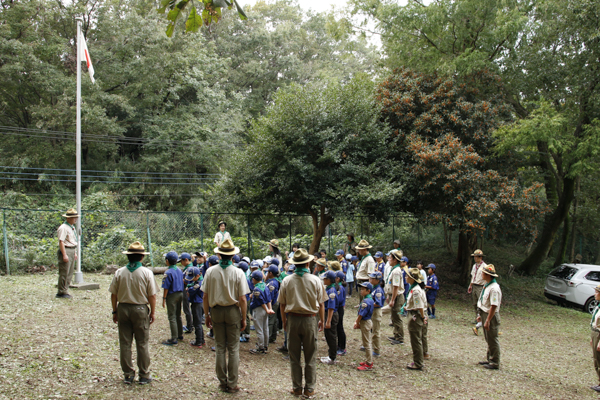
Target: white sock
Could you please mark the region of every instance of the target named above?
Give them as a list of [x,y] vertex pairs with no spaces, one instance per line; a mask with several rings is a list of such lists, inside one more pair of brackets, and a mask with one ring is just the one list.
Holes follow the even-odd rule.
[[482,327],[482,323],[480,322],[479,321],[476,325],[477,330],[478,329]]

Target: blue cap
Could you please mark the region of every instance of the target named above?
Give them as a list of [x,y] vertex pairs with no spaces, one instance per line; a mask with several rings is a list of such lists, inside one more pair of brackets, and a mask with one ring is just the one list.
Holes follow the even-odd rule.
[[335,255],[338,256],[342,256],[344,255],[344,251],[340,249],[336,251]]
[[381,281],[382,276],[381,272],[377,271],[374,272],[370,274],[368,274],[369,278],[380,279]]
[[322,275],[323,279],[328,279],[332,282],[335,282],[336,276],[336,272],[331,270],[328,270]]
[[278,258],[272,258],[270,264],[273,265],[279,266],[280,264],[280,262]]
[[238,264],[238,268],[242,269],[244,272],[248,272],[247,271],[249,267],[248,264],[244,261],[242,261]]
[[430,268],[435,270],[436,268],[436,266],[432,263],[428,265],[427,268]]
[[182,253],[179,257],[180,260],[187,259],[187,260],[191,260],[192,257],[191,256],[189,253],[183,252],[185,253]]
[[336,276],[338,279],[339,277],[341,281],[345,281],[346,276],[344,272],[342,271],[338,271],[336,272]]
[[253,273],[252,271],[251,278],[252,278],[258,281],[262,281],[263,279],[263,275],[261,271],[254,271]]
[[383,258],[383,253],[380,251],[379,251],[375,253],[375,258]]
[[295,269],[295,265],[291,264],[288,268],[287,274],[290,275],[294,273]]
[[257,261],[259,260],[255,260],[250,263],[250,267],[251,269],[254,268],[261,268],[262,266],[262,262]]
[[201,274],[200,269],[197,267],[191,267],[186,270],[186,278],[187,280],[191,280],[194,277]]
[[214,255],[208,258],[208,262],[211,266],[219,264],[219,260],[218,256]]
[[164,255],[166,260],[168,260],[171,265],[172,265],[176,264],[179,258],[178,254],[174,251],[170,251]]
[[400,261],[407,262],[408,264],[409,260],[406,256],[405,256],[403,256]]
[[351,261],[358,261],[358,257],[356,256],[352,256]]
[[240,260],[239,254],[238,256],[237,254],[232,257],[232,262],[237,264],[238,262],[239,264]]
[[367,282],[362,282],[357,285],[366,288],[370,291],[374,290],[373,289],[373,285],[371,283]]
[[278,276],[279,274],[279,270],[278,266],[274,265],[270,265],[268,269],[268,272],[272,273],[274,276]]

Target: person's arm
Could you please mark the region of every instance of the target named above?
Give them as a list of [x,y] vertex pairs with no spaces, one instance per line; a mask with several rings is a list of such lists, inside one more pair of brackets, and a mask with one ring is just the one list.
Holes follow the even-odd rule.
[[359,329],[361,320],[362,320],[362,315],[359,314],[356,320],[354,325],[354,329]]
[[281,304],[281,299],[280,301],[280,313],[282,321],[282,326],[284,331],[286,331],[287,317],[286,313],[285,312],[285,308],[286,304],[282,303]]
[[[243,295],[238,298],[238,304],[240,308],[241,318],[241,331],[244,331],[246,328],[246,324],[247,304],[247,300],[245,295]],[[207,308],[205,305],[205,309]]]
[[113,318],[113,322],[116,323],[118,322],[117,309],[118,303],[117,299],[117,295],[111,293],[112,313]]
[[[212,324],[211,317],[209,311],[209,302],[208,304],[209,293],[205,286],[204,289],[204,297],[203,306],[205,317],[205,323],[206,327],[210,329],[212,328]],[[245,326],[245,312],[246,308],[245,307],[241,310],[243,310],[243,316],[244,314],[243,323]],[[244,299],[245,301],[245,295],[244,297],[243,295]]]
[[168,293],[168,289],[164,289],[163,294],[162,307],[165,308],[166,304],[166,300]]
[[396,298],[398,294],[399,290],[399,286],[393,286],[392,296],[390,302],[389,300],[389,305],[390,307],[394,307]]
[[327,315],[327,320],[325,325],[325,329],[331,329],[331,322],[334,311],[334,309],[329,307]]
[[490,322],[491,320],[494,316],[496,312],[497,308],[497,306],[495,305],[491,305],[490,310],[487,317],[486,321],[484,323],[484,329],[489,331],[490,327]]
[[321,301],[319,304],[319,315],[318,330],[319,332],[323,331],[324,319],[324,305]]
[[[473,268],[471,273],[472,277],[468,290],[469,295],[471,292],[472,294],[472,289],[473,283],[475,279],[477,273],[476,266],[473,267]],[[475,273],[473,273],[473,269],[475,270]]]
[[148,300],[150,305],[150,314],[149,316],[150,320],[150,324],[151,324],[155,321],[155,317],[156,299],[156,295],[151,295],[153,296],[149,296]]
[[59,243],[59,248],[61,252],[63,255],[63,262],[67,263],[69,260],[68,256],[65,249],[64,242],[65,241],[60,240]]

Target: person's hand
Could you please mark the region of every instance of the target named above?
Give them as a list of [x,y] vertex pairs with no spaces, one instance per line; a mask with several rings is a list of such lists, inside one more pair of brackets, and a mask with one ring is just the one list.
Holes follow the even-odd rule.
[[318,323],[318,331],[321,332],[323,331],[323,321],[319,320]]
[[490,327],[490,322],[487,320],[486,320],[483,326],[485,330],[489,331]]
[[353,329],[359,329],[359,324],[357,323],[355,323],[353,327]]
[[74,258],[75,262],[77,259],[77,253],[75,253]]
[[467,292],[469,293],[467,294],[471,294],[472,292],[472,286],[470,285]]
[[326,322],[325,327],[325,329],[331,329],[331,324],[330,322]]
[[151,325],[155,320],[155,315],[154,313],[150,313],[149,316],[149,321]]
[[244,331],[246,328],[246,319],[244,318],[242,319],[241,320],[241,331]]
[[479,322],[481,322],[481,317],[479,316],[478,315],[476,321]]
[[112,318],[114,323],[118,323],[118,316],[116,313],[112,315]]
[[390,300],[388,304],[390,308],[393,308],[395,303],[395,300]]
[[284,332],[288,331],[287,330],[287,320],[285,320],[284,322],[283,320],[282,327]]
[[428,322],[428,317],[426,316],[424,316],[423,320],[424,318],[424,324],[427,324]]
[[596,348],[596,350],[600,352],[600,340]]
[[[206,314],[205,319],[205,324],[207,328],[212,329],[212,323],[211,319],[210,314]],[[245,327],[245,321],[244,319],[243,323],[244,329]]]
[[162,306],[164,309],[166,306],[166,299],[163,299]]
[[64,263],[68,263],[69,261],[69,257],[65,254],[64,256],[63,254],[63,259],[62,259]]
[[268,311],[267,309],[267,314],[275,314],[275,311],[271,309],[269,309]]

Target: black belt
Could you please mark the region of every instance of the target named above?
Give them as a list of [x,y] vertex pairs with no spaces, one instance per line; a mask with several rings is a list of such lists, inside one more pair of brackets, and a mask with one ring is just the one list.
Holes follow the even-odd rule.
[[70,249],[74,249],[78,246],[63,246],[66,248]]
[[481,287],[485,285],[479,284],[472,284],[472,286],[477,286]]

